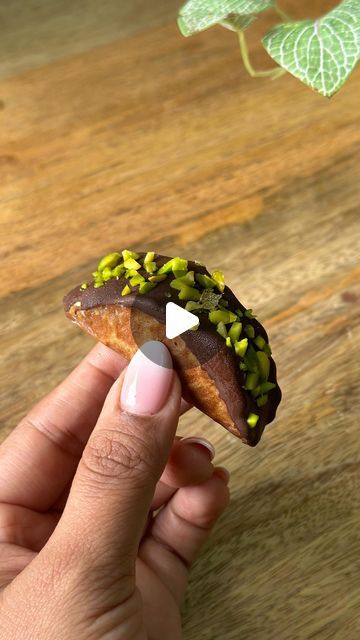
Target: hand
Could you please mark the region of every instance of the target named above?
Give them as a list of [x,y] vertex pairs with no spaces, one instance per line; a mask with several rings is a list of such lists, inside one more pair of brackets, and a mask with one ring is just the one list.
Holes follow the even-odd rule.
[[181,636],[180,606],[185,592],[189,569],[213,525],[228,503],[227,472],[221,468],[213,468],[209,447],[175,437],[181,403],[181,388],[168,351],[161,343],[155,343],[164,366],[153,363],[139,351],[125,370],[126,361],[103,345],[97,345],[65,381],[33,409],[0,447],[0,624],[2,640],[179,640]]

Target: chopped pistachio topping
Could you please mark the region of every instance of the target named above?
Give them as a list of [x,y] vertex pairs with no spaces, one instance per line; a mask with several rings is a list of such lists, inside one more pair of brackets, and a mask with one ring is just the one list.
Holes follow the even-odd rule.
[[267,403],[268,399],[268,395],[266,394],[258,397],[256,401],[258,407],[264,406]]
[[170,281],[170,287],[179,291],[185,286],[189,286],[184,280],[183,278],[177,278]]
[[209,290],[204,290],[201,294],[200,300],[197,302],[189,301],[186,306],[186,310],[190,311],[194,311],[201,312],[210,311],[216,309],[217,305],[217,300],[218,296]]
[[148,280],[151,282],[153,282],[157,283],[162,281],[166,279],[166,274],[162,274],[164,275],[153,275],[149,276]]
[[102,272],[102,278],[104,281],[108,281],[112,276],[112,269],[109,267],[105,267]]
[[133,258],[129,258],[126,260],[124,260],[124,265],[126,269],[131,269],[137,270],[141,268],[141,264],[136,260]]
[[228,335],[226,338],[226,346],[232,348],[232,342],[230,337]]
[[235,342],[234,345],[235,350],[236,354],[240,357],[244,357],[246,353],[248,346],[248,340],[249,339],[245,338],[243,339]]
[[169,273],[173,271],[180,270],[187,270],[188,265],[188,261],[184,259],[178,258],[180,257],[176,257],[171,259],[162,266],[158,271],[159,275],[166,273]]
[[189,300],[196,301],[200,300],[201,295],[199,291],[193,287],[184,284],[179,292],[178,297],[181,300]]
[[125,277],[128,278],[130,278],[137,275],[137,269],[127,269],[125,273]]
[[122,265],[117,265],[112,271],[112,276],[118,279],[119,278],[125,273],[125,267]]
[[246,335],[250,338],[254,338],[255,336],[255,331],[253,326],[249,324],[247,325],[246,325],[244,330],[245,330]]
[[248,390],[254,390],[257,385],[259,378],[259,373],[249,372],[246,376],[245,384],[245,388]]
[[[195,300],[200,300],[200,292],[193,287],[194,283],[194,272],[192,271],[183,276],[178,278],[173,279],[170,283],[170,287],[176,289],[181,292],[184,288],[188,287],[197,293],[190,299]],[[179,293],[179,299],[188,299],[186,298],[181,298]]]
[[151,274],[156,272],[157,270],[157,266],[155,262],[151,261],[147,263],[144,263],[144,267],[146,271],[146,272]]
[[247,424],[248,424],[250,428],[254,428],[256,425],[259,419],[259,415],[252,413],[250,413],[247,419]]
[[264,338],[262,336],[258,335],[254,340],[255,345],[261,350],[263,349],[266,344],[266,342]]
[[124,262],[128,260],[128,259],[132,259],[136,260],[140,257],[138,253],[137,253],[126,249],[122,251],[122,254]]
[[258,385],[253,389],[251,390],[251,394],[253,398],[257,398],[260,394],[261,393],[260,389],[260,385]]
[[180,257],[176,257],[170,260],[172,264],[171,269],[172,271],[183,270],[187,271],[188,267],[188,262],[186,259],[178,258]]
[[275,384],[271,382],[262,382],[259,387],[260,393],[264,394],[270,391],[275,388],[276,388],[276,384]]
[[123,296],[129,295],[131,293],[131,289],[130,289],[129,285],[125,285],[125,286],[122,291],[121,294]]
[[97,268],[99,272],[101,272],[106,268],[112,269],[117,266],[121,259],[121,255],[117,252],[113,252],[103,257],[100,261]]
[[149,263],[153,263],[154,262],[155,252],[147,252],[144,258],[144,265]]
[[216,283],[216,285],[218,289],[221,293],[223,293],[225,288],[225,281],[224,274],[220,271],[214,271],[211,276],[212,278]]
[[84,290],[87,289],[88,286],[87,283],[83,283],[80,288]]
[[268,343],[265,343],[265,344],[262,350],[270,357],[272,353],[270,346]]
[[223,322],[224,324],[228,324],[234,322],[236,319],[236,315],[230,311],[224,310],[213,310],[215,311],[210,311],[209,315],[209,319],[211,323],[218,324],[219,322]]
[[145,282],[140,283],[139,288],[139,292],[140,294],[144,294],[149,292],[156,287],[156,283],[148,282],[145,281]]
[[243,318],[244,314],[242,310],[241,309],[237,309],[236,312],[236,313],[239,318]]
[[130,284],[131,286],[135,286],[141,283],[142,281],[143,283],[145,279],[141,274],[137,274],[130,279]]
[[195,283],[194,271],[187,271],[186,274],[176,279],[179,279],[185,283],[191,286],[193,286]]
[[104,282],[102,281],[95,281],[94,286],[94,288],[98,288],[104,286]]
[[206,289],[211,289],[215,287],[217,282],[205,274],[202,274],[196,273],[195,277],[197,282],[203,287]]
[[269,376],[270,368],[270,361],[268,357],[264,352],[260,351],[259,351],[255,353],[258,361],[258,365],[261,378],[262,381],[266,382]]
[[217,325],[217,331],[223,338],[227,340],[228,334],[227,335],[227,330],[225,325],[224,322],[220,321]]
[[257,353],[253,347],[252,344],[249,343],[245,358],[245,361],[249,370],[253,372],[258,372],[259,368],[259,365],[257,357]]
[[255,318],[255,314],[254,316],[253,311],[252,309],[248,309],[246,310],[245,310],[244,314],[247,318],[252,319],[250,318]]
[[238,341],[239,340],[242,328],[242,323],[235,320],[229,330],[229,336],[232,342],[234,343]]
[[188,311],[192,312],[199,309],[200,305],[200,303],[191,300],[187,302],[186,301],[185,309]]

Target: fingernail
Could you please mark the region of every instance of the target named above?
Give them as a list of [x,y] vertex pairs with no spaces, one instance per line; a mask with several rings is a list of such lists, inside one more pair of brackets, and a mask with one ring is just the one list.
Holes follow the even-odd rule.
[[128,366],[125,375],[122,387],[121,396],[121,407],[132,414],[147,415],[156,414],[164,405],[169,393],[173,377],[173,369],[171,356],[167,348],[163,343],[156,341],[149,341],[142,346],[133,357]]
[[230,473],[225,467],[221,466],[217,467],[216,466],[214,473],[220,477],[226,484],[228,484],[230,479]]
[[210,459],[213,460],[215,456],[215,449],[211,442],[206,439],[202,437],[186,437],[181,439],[181,442],[187,444],[194,444],[199,445],[207,449],[207,450],[210,454]]

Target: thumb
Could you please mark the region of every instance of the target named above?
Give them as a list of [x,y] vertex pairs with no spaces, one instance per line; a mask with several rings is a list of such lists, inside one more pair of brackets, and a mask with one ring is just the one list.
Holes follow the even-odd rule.
[[64,552],[69,548],[82,565],[82,573],[86,566],[91,567],[91,574],[101,578],[102,588],[107,575],[112,586],[120,578],[134,576],[136,555],[157,482],[163,472],[175,435],[180,410],[181,388],[179,381],[173,370],[170,353],[161,342],[152,341],[145,344],[135,355],[127,368],[111,388],[97,423],[83,452],[62,517],[52,539],[58,550],[60,543]]

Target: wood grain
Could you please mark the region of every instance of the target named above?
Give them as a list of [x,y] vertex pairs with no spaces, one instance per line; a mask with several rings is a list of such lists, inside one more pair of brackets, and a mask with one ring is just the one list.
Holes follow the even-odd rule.
[[[81,29],[73,3],[30,2],[18,24],[9,9],[1,9],[7,37],[1,39],[0,128],[0,184],[2,277],[0,281],[1,369],[1,434],[4,438],[30,406],[71,370],[93,342],[64,319],[61,302],[63,294],[90,273],[99,256],[112,249],[127,246],[196,258],[222,270],[243,303],[255,309],[270,333],[284,397],[276,422],[256,449],[249,449],[195,410],[181,419],[180,433],[208,435],[217,447],[217,463],[229,466],[233,500],[193,571],[184,612],[184,640],[304,640],[356,640],[359,636],[359,401],[359,188],[360,180],[358,108],[360,97],[360,73],[356,71],[344,89],[330,101],[313,93],[288,75],[276,81],[250,79],[243,71],[233,35],[216,28],[187,41],[179,36],[174,21],[176,3],[154,1],[152,18],[146,1],[136,3],[137,11],[121,11],[116,0],[107,0],[108,18],[102,14],[100,36],[96,36],[96,2],[84,3],[87,17]],[[255,39],[250,51],[255,65],[271,66],[257,41],[262,31],[274,21],[268,14],[252,30]],[[295,16],[318,15],[330,2],[287,3]],[[118,35],[114,26],[114,14],[122,21]],[[41,56],[34,44],[40,28]]]

